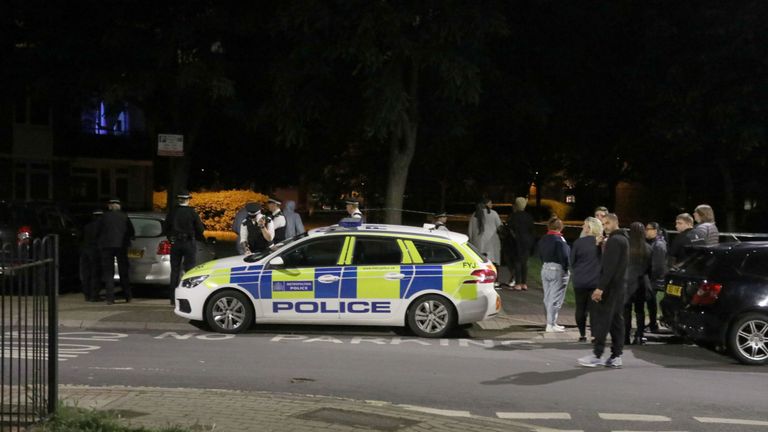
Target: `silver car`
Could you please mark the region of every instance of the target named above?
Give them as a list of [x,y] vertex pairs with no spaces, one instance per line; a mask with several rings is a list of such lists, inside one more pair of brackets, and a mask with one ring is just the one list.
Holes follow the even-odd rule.
[[[151,284],[170,285],[171,268],[170,255],[171,245],[166,236],[163,226],[166,214],[153,212],[143,212],[141,213],[128,213],[129,218],[134,227],[135,237],[128,250],[129,268],[129,275],[131,284]],[[215,253],[210,243],[197,241],[196,265],[215,259]],[[116,266],[115,271],[115,280],[119,279],[118,270]]]

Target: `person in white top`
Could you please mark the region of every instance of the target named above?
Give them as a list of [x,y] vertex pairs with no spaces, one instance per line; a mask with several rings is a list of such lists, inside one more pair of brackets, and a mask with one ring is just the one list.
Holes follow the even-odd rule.
[[265,216],[261,211],[258,203],[249,203],[246,205],[247,213],[247,217],[243,222],[240,228],[240,240],[243,245],[244,253],[249,254],[268,250],[272,244],[275,234],[274,225],[270,217]]
[[446,225],[447,221],[447,214],[444,212],[439,214],[435,215],[435,220],[434,224],[435,226],[435,230],[449,231],[449,230]]
[[348,217],[352,218],[356,218],[363,219],[363,215],[359,208],[359,202],[355,200],[348,200],[344,202],[346,203],[346,210],[348,214]]
[[500,264],[501,246],[501,242],[498,233],[498,227],[502,225],[500,218],[497,212],[492,209],[493,203],[490,199],[485,199],[477,205],[476,210],[469,222],[469,241],[489,260],[496,265]]

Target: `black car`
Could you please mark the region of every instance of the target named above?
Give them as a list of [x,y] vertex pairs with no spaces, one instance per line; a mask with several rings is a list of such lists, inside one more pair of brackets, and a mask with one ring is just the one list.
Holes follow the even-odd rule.
[[50,234],[59,234],[60,275],[62,280],[61,288],[74,287],[79,277],[79,257],[80,231],[75,224],[63,206],[52,202],[44,202],[0,201],[0,244],[25,247],[34,239],[42,238]]
[[745,364],[768,364],[768,242],[743,242],[693,247],[691,256],[667,275],[664,296],[661,305],[664,320],[677,334],[701,343],[718,348],[727,348],[736,359]]

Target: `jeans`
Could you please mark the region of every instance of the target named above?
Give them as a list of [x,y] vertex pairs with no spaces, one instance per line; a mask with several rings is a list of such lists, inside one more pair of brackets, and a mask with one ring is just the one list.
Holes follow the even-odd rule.
[[544,294],[543,300],[546,312],[547,325],[552,325],[556,324],[559,312],[563,303],[569,277],[569,273],[565,272],[559,263],[546,262],[542,264],[541,276]]

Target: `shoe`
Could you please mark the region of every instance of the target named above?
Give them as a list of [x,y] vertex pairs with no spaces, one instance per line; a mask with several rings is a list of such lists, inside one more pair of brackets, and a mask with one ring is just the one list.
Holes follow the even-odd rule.
[[501,283],[497,282],[494,282],[494,286],[495,288],[499,288],[501,287]]
[[611,356],[605,363],[605,367],[614,368],[618,369],[622,367],[623,366],[622,357],[617,357]]
[[592,355],[586,356],[578,359],[578,363],[580,366],[593,368],[599,366],[605,366],[605,361],[598,357],[593,354]]
[[560,333],[566,331],[562,328],[557,327],[554,325],[547,325],[545,331],[545,332],[550,333]]
[[647,340],[647,339],[641,336],[635,336],[631,343],[634,345],[645,345]]
[[133,298],[129,297],[125,299],[125,303],[131,303],[132,299]]
[[578,340],[578,342],[586,342],[587,340],[588,339],[584,336],[580,336]]
[[527,284],[522,284],[521,286],[523,291],[527,291],[528,289],[528,288]]
[[521,291],[523,290],[522,285],[518,284],[513,287],[513,290],[517,291]]
[[564,331],[567,329],[563,326],[561,326],[557,324],[553,324],[553,327],[559,330],[560,331]]

